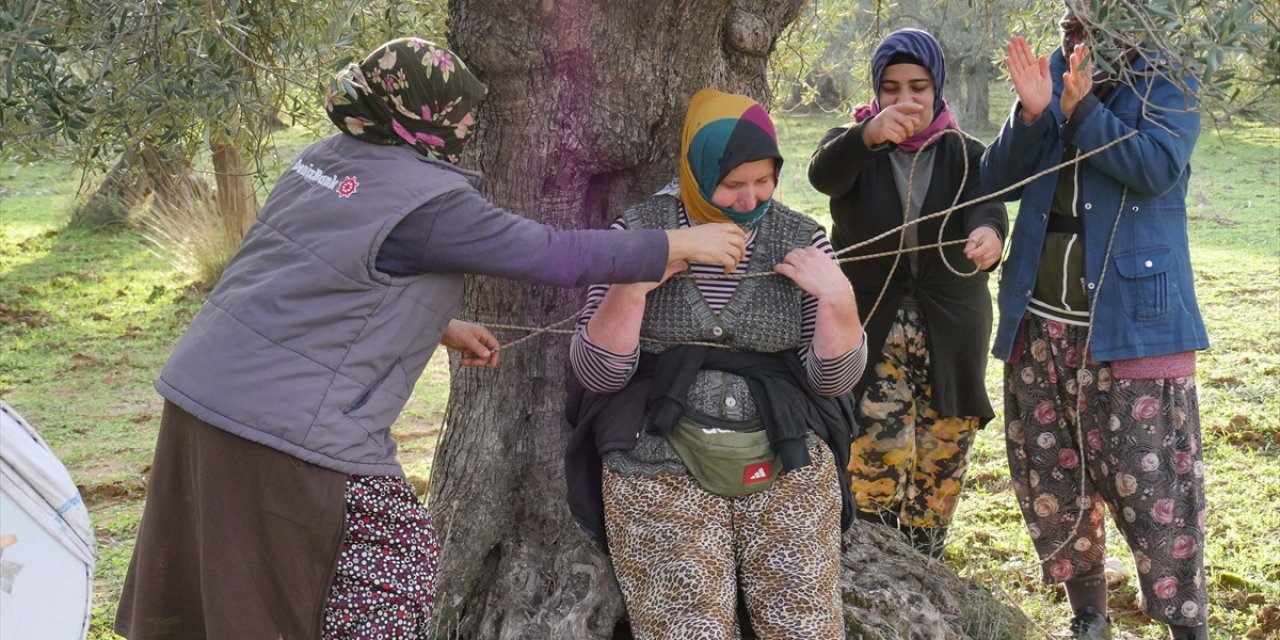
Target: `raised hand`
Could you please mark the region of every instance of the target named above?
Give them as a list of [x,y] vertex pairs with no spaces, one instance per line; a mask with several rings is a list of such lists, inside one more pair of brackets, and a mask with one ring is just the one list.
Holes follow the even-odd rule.
[[889,142],[899,144],[908,138],[916,131],[922,118],[924,109],[922,105],[911,102],[899,102],[885,108],[869,121],[863,129],[863,141],[869,148]]
[[1037,58],[1024,37],[1015,36],[1010,39],[1007,49],[1006,65],[1021,105],[1021,117],[1024,123],[1030,123],[1039,117],[1050,104],[1053,89],[1049,71],[1048,59],[1042,56]]
[[1092,65],[1089,61],[1089,46],[1082,44],[1076,44],[1070,58],[1068,71],[1063,74],[1063,90],[1060,103],[1063,116],[1069,119],[1083,98],[1093,89],[1093,70]]

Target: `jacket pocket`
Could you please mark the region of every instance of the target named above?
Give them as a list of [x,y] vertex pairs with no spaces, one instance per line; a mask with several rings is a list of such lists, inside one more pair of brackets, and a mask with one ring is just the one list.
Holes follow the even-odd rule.
[[1158,319],[1169,313],[1170,299],[1170,273],[1177,259],[1170,247],[1164,246],[1141,250],[1118,255],[1114,259],[1119,276],[1118,281],[1123,306],[1127,314],[1136,321],[1149,321]]
[[398,358],[391,366],[361,392],[360,394],[354,401],[343,408],[343,413],[348,415],[360,409],[368,402],[370,398],[400,365],[401,361]]

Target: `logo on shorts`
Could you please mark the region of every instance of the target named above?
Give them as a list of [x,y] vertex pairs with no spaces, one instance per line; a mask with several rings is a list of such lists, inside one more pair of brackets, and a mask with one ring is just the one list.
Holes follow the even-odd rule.
[[750,485],[755,484],[769,480],[772,476],[771,462],[767,461],[749,465],[744,469],[743,485]]

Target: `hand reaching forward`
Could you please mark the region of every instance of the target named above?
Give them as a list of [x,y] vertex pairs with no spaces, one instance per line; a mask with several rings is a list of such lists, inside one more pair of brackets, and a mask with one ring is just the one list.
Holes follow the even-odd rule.
[[1037,58],[1025,39],[1020,36],[1015,36],[1010,39],[1007,49],[1006,65],[1021,105],[1021,118],[1024,123],[1030,123],[1039,117],[1050,104],[1053,89],[1049,71],[1049,64],[1047,58],[1042,56]]
[[455,319],[450,321],[445,333],[441,340],[441,344],[450,349],[461,352],[462,356],[461,365],[468,367],[482,367],[497,368],[499,360],[499,342],[484,326]]
[[1002,242],[994,229],[988,226],[981,226],[974,230],[968,237],[968,241],[964,246],[964,255],[975,263],[978,268],[985,271],[995,264],[999,259],[1003,250]]
[[682,260],[707,264],[723,264],[725,274],[731,273],[744,255],[748,233],[740,227],[731,223],[703,223],[685,229],[667,230],[669,245],[668,262]]
[[863,129],[863,141],[869,147],[873,147],[889,142],[900,144],[914,133],[923,117],[924,106],[911,102],[901,102],[889,106],[878,113]]

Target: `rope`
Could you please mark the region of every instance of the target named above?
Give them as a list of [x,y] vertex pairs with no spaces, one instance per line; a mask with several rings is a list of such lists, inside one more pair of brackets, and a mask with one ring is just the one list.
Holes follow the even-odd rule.
[[[1077,417],[1075,427],[1076,445],[1079,449],[1080,460],[1079,469],[1079,493],[1077,503],[1079,511],[1070,533],[1055,549],[1036,565],[1029,565],[1025,568],[1047,564],[1066,548],[1078,534],[1087,512],[1084,507],[1084,502],[1087,496],[1086,486],[1087,448],[1083,433],[1082,421]],[[1103,265],[1090,307],[1089,320],[1086,332],[1085,353],[1081,354],[1079,361],[1082,367],[1087,365],[1095,322],[1095,303],[1101,292],[1119,224],[1127,201],[1128,187],[1124,187],[1118,210],[1103,258]]]
[[[881,302],[902,255],[910,252],[937,249],[947,267],[958,276],[969,277],[977,274],[979,270],[967,274],[957,271],[949,264],[942,249],[946,246],[965,243],[967,239],[941,241],[941,233],[946,227],[947,220],[943,221],[939,233],[940,242],[916,247],[905,247],[905,232],[908,227],[939,217],[949,218],[955,212],[992,199],[1020,188],[1046,175],[1080,162],[1124,141],[1138,133],[1136,129],[1100,147],[1048,168],[997,191],[961,203],[957,203],[971,172],[967,150],[968,139],[958,129],[946,129],[931,136],[925,146],[930,146],[945,134],[959,135],[966,146],[964,169],[961,185],[950,207],[912,220],[905,220],[909,215],[909,203],[904,202],[904,223],[866,240],[853,244],[835,252],[839,264],[895,256],[895,260],[875,303],[865,317],[864,324],[869,321]],[[573,330],[558,328],[577,319],[585,309],[585,305],[566,318],[542,327],[492,323],[474,320],[490,329],[525,332],[530,334],[503,345],[499,349],[510,349],[547,334],[573,334]],[[839,257],[881,240],[895,233],[900,235],[899,247],[895,250],[843,258]],[[676,274],[672,278],[692,278],[722,280],[741,280],[749,278],[779,276],[772,271],[742,274],[711,274],[696,276],[692,274]],[[908,195],[911,189],[920,155],[916,151],[908,178]],[[673,344],[667,342],[641,337],[641,340],[657,344]],[[696,343],[701,346],[724,347],[714,343]],[[1091,312],[1090,319],[1090,339],[1092,334],[1093,316]],[[1109,258],[1111,247],[1109,242],[1106,258]],[[1114,241],[1115,227],[1110,240]],[[1101,277],[1098,286],[1099,291],[1102,283]]]
[[[902,256],[910,252],[937,249],[944,265],[954,274],[961,277],[973,277],[980,269],[965,274],[957,270],[948,262],[943,247],[965,243],[967,239],[943,241],[942,235],[952,213],[1010,192],[1053,172],[1078,163],[1126,140],[1139,132],[1133,130],[1103,146],[1046,169],[993,193],[957,204],[970,175],[967,147],[969,141],[960,130],[948,129],[934,134],[924,146],[929,147],[944,135],[951,134],[959,135],[965,148],[963,177],[951,206],[946,209],[909,221],[909,198],[920,155],[919,150],[914,154],[903,205],[903,225],[835,252],[840,264],[891,256],[895,258],[879,294],[864,322],[868,322],[879,306]],[[1077,419],[1075,428],[1080,457],[1077,507],[1079,511],[1069,535],[1040,562],[1021,566],[1019,570],[1038,568],[1054,560],[1077,536],[1088,512],[1083,505],[1087,497],[1086,482],[1087,456],[1082,424]],[[480,322],[490,329],[529,332],[526,336],[503,345],[499,349],[511,349],[544,334],[574,334],[575,330],[558,328],[576,319],[586,310],[585,306],[568,317],[544,327],[536,327]],[[937,217],[943,217],[937,243],[912,247],[905,247],[906,228]],[[1120,221],[1127,201],[1128,187],[1123,192],[1103,258],[1103,267],[1094,291],[1093,302],[1101,294]],[[899,233],[899,247],[895,250],[844,258],[838,257],[878,241],[895,233]],[[773,271],[742,274],[711,274],[696,276],[692,274],[678,274],[671,277],[728,280],[778,276]],[[716,348],[728,348],[718,343],[665,341],[641,336],[639,341],[665,345],[686,344]],[[1091,302],[1085,345],[1087,350],[1092,341],[1097,307]],[[1080,362],[1088,363],[1087,351]]]

